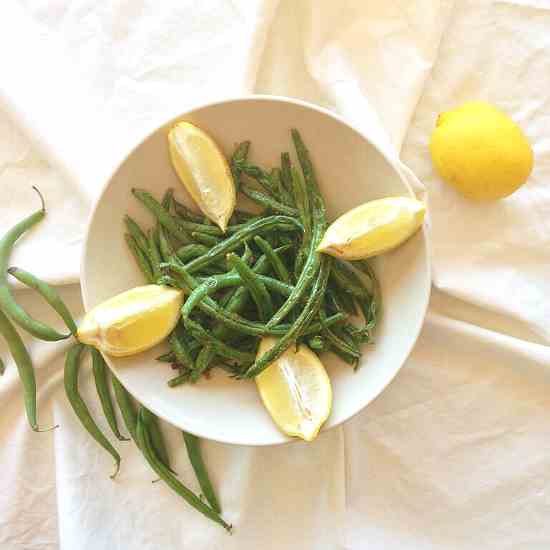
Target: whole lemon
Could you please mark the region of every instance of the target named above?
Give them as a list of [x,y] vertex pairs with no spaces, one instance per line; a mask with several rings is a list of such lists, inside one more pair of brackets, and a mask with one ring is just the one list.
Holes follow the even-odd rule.
[[455,109],[439,115],[431,140],[430,149],[433,162],[438,173],[446,182],[452,185],[467,198],[478,200],[491,200],[503,198],[511,194],[525,183],[533,167],[533,153],[530,145],[522,131],[508,116],[493,106],[483,102],[469,102]]

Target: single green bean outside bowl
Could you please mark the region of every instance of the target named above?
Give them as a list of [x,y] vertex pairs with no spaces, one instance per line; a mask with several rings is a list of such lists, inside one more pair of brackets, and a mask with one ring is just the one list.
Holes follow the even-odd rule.
[[18,223],[9,230],[0,240],[0,307],[9,318],[23,329],[37,338],[47,341],[55,341],[68,338],[71,334],[62,334],[45,324],[31,317],[16,301],[8,284],[7,275],[8,262],[15,242],[25,233],[43,219],[46,213],[44,200],[37,187],[32,187],[39,195],[41,202],[41,209]]

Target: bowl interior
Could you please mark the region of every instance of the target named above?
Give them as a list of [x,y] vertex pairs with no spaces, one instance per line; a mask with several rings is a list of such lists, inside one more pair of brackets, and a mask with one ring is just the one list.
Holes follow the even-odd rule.
[[[410,195],[410,190],[387,159],[363,136],[338,118],[325,111],[303,103],[269,97],[252,97],[209,105],[178,117],[196,124],[211,134],[226,154],[230,155],[236,143],[244,139],[252,140],[250,159],[267,167],[278,164],[281,151],[292,151],[290,128],[298,127],[310,151],[326,202],[330,219],[365,201],[392,195]],[[163,344],[145,353],[127,358],[106,358],[118,378],[138,400],[168,422],[197,435],[224,442],[252,445],[278,444],[289,440],[275,426],[262,405],[253,381],[234,381],[221,371],[196,384],[170,388],[165,384],[174,374],[168,365],[156,362],[154,358],[167,348]],[[430,282],[425,236],[421,231],[402,247],[377,259],[374,266],[381,283],[384,312],[377,331],[376,344],[367,349],[357,373],[328,353],[323,360],[332,380],[334,396],[332,413],[324,428],[330,428],[348,419],[375,398],[396,374],[412,348],[421,327],[428,302]],[[170,165],[166,136],[172,121],[153,133],[126,158],[107,184],[92,215],[84,252],[82,276],[83,299],[87,309],[120,292],[144,283],[125,245],[123,216],[127,213],[150,227],[152,218],[131,195],[131,187],[145,188],[160,197],[167,188],[174,187],[178,198],[192,204]]]

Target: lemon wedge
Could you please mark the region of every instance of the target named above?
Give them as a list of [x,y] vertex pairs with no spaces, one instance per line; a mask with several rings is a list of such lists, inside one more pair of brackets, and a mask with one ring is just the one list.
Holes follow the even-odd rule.
[[[301,345],[296,352],[294,345],[255,378],[260,395],[265,406],[277,426],[287,435],[299,437],[307,441],[312,441],[317,435],[322,425],[330,414],[332,406],[332,390],[330,380],[323,365],[317,356],[306,345]],[[264,337],[259,346],[258,357],[266,352],[276,343],[276,339],[272,337]]]
[[180,122],[171,129],[168,135],[169,150],[173,166],[182,182],[203,213],[224,231],[234,209],[236,201],[236,191],[229,166],[224,156],[217,145],[211,137],[199,128],[188,122]]
[[169,287],[154,285],[147,285],[134,288],[113,297],[95,307],[86,314],[76,334],[80,342],[94,346],[108,354],[115,356],[124,356],[136,354],[152,347],[164,339],[174,328],[178,321],[183,300],[183,292]]
[[425,214],[425,206],[422,202],[410,197],[397,196],[380,199],[368,202],[349,211],[333,222],[327,230],[317,250],[336,257],[348,260],[363,259],[383,253],[397,247],[414,234],[422,225]]

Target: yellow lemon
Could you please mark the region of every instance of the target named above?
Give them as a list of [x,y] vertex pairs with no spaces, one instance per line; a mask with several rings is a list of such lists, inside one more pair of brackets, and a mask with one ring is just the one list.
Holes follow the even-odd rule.
[[113,356],[124,356],[136,354],[152,347],[167,337],[177,324],[183,299],[183,292],[169,287],[155,285],[146,285],[129,290],[109,299],[95,307],[86,314],[78,330],[77,337],[83,343],[91,345]]
[[329,226],[317,250],[336,257],[348,260],[354,260],[363,259],[383,253],[397,247],[414,234],[422,225],[425,214],[425,205],[416,199],[408,197],[397,196],[370,201],[351,210],[340,217]]
[[[293,345],[275,361],[255,378],[260,395],[265,406],[277,426],[287,435],[299,437],[307,441],[312,441],[317,435],[322,425],[330,414],[332,406],[332,390],[330,380],[323,365],[317,356],[306,345],[300,345],[297,351]],[[259,346],[258,357],[266,352],[276,343],[276,339],[272,337],[264,337]]]
[[229,166],[224,156],[217,145],[211,137],[199,128],[187,122],[180,122],[171,129],[168,136],[169,150],[173,166],[182,182],[203,213],[224,231],[235,207],[236,199],[236,191]]
[[430,147],[431,154],[436,170],[445,181],[453,186],[466,197],[475,200],[494,200],[508,196],[525,183],[533,167],[533,153],[530,145],[522,131],[508,116],[491,105],[481,102],[469,102],[456,109],[439,115],[432,137]]

